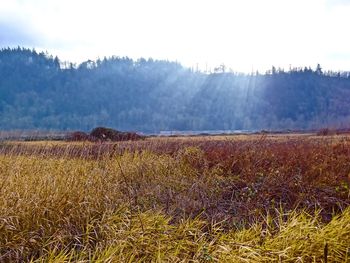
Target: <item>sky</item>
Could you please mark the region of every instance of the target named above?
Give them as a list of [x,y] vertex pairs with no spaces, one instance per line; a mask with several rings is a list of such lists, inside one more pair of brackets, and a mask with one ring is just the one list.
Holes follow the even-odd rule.
[[135,0],[0,0],[0,47],[17,46],[32,48],[57,56],[62,60],[79,63],[87,60],[113,56],[126,56],[136,59],[140,57],[177,61],[185,66],[209,70],[222,64],[238,72],[265,71],[273,66],[285,68],[304,66],[315,68],[318,63],[325,69],[350,71],[350,0]]

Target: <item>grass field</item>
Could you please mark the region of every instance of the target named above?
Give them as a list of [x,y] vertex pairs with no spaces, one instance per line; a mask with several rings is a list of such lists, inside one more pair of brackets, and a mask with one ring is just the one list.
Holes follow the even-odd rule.
[[163,138],[148,138],[144,141],[112,143],[68,142],[0,142],[0,262],[230,262],[350,262],[350,135],[327,136],[305,135],[255,135]]

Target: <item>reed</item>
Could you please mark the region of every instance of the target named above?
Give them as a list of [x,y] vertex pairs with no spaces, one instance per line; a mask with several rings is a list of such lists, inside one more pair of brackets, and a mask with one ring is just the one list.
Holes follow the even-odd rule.
[[0,262],[236,262],[331,262],[347,262],[350,257],[350,212],[349,208],[350,145],[347,139],[339,138],[335,140],[305,139],[270,139],[258,138],[238,140],[223,138],[208,139],[151,140],[113,144],[73,143],[2,143],[0,153]]

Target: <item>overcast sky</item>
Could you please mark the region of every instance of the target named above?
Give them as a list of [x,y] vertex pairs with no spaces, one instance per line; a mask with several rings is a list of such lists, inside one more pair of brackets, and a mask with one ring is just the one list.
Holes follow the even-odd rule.
[[350,70],[350,0],[122,0],[0,0],[0,47],[15,46],[34,47],[40,50],[45,50],[54,55],[58,55],[61,59],[77,62],[111,55],[176,60],[187,66],[194,66],[198,63],[202,69],[214,67],[222,63],[237,71],[265,70],[273,65],[286,68],[290,66],[315,66],[319,62],[325,69]]

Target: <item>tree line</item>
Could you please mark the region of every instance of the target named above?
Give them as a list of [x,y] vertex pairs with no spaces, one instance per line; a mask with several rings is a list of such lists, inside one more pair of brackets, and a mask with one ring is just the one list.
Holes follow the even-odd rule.
[[98,126],[106,126],[122,130],[130,130],[148,132],[158,132],[162,130],[214,130],[307,129],[326,127],[347,127],[350,123],[350,72],[324,72],[319,64],[313,69],[308,67],[285,70],[273,67],[263,74],[257,72],[249,74],[226,72],[225,67],[221,67],[209,74],[187,68],[175,62],[142,58],[135,60],[125,57],[114,56],[93,61],[88,60],[78,65],[62,61],[46,53],[20,47],[16,48],[4,48],[0,50],[0,129],[5,130],[21,129],[88,130]]

